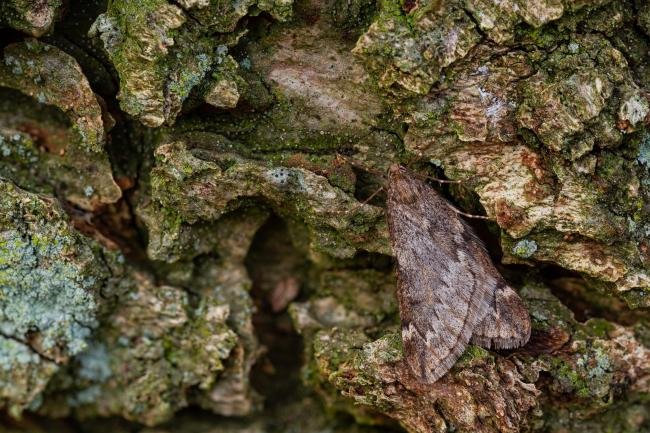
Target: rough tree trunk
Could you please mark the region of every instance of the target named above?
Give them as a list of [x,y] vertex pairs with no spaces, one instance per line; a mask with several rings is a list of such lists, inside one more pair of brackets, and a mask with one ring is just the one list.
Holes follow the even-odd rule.
[[[6,413],[1,431],[230,432],[604,432],[650,432],[650,3],[640,0],[107,0],[1,0],[0,5],[0,361],[0,409]],[[432,386],[413,381],[403,366],[393,262],[385,217],[384,172],[394,162],[426,175],[463,181],[448,187],[431,184],[465,212],[488,215],[490,221],[472,221],[502,273],[526,302],[534,326],[530,343],[514,351],[489,351],[471,345],[450,372]]]

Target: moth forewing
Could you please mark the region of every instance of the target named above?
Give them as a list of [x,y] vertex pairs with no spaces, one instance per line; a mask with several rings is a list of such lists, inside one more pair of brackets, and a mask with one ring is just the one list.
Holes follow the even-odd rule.
[[528,312],[522,300],[512,288],[506,285],[502,285],[495,292],[492,305],[490,311],[474,331],[471,342],[486,348],[503,349],[511,349],[523,346],[529,340],[531,332],[531,325]]

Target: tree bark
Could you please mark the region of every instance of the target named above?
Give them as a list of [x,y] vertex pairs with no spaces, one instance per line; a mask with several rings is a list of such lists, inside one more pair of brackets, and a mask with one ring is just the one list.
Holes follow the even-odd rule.
[[[0,406],[6,431],[106,431],[106,426],[120,432],[443,432],[650,432],[650,69],[650,6],[643,1],[336,0],[89,0],[5,1],[0,7],[0,294]],[[519,349],[493,351],[470,345],[448,373],[432,385],[418,382],[405,366],[395,294],[396,276],[385,212],[386,171],[393,164],[405,165],[417,176],[457,181],[451,184],[429,183],[464,213],[486,216],[485,220],[469,219],[502,275],[524,300],[532,321],[531,341]]]

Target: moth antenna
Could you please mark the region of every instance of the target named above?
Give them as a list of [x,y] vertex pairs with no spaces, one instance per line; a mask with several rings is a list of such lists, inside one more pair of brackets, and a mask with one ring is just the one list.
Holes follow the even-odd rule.
[[466,213],[458,209],[454,206],[448,203],[447,203],[451,210],[460,215],[464,216],[468,218],[485,220],[492,221],[492,219],[487,216],[479,215],[477,215]]
[[408,168],[405,168],[410,172],[412,176],[419,178],[423,180],[429,180],[437,182],[441,184],[461,184],[470,180],[474,178],[472,177],[465,179],[452,180],[446,179],[442,179],[418,173]]
[[[383,178],[387,177],[385,172],[381,172],[370,167],[364,165],[360,163],[356,162],[345,156],[340,154],[336,154],[336,157],[344,161],[353,166]],[[471,178],[467,179],[452,180],[446,179],[442,179],[431,176],[424,175],[413,171],[409,169],[408,170],[412,175],[421,179],[425,179],[437,182],[441,184],[460,184],[467,181],[472,179]]]
[[386,173],[384,172],[379,171],[372,168],[364,165],[358,162],[354,161],[347,157],[343,155],[337,153],[336,156],[337,158],[342,160],[346,162],[352,166],[363,170],[367,172],[383,178],[386,178]]
[[381,191],[385,189],[385,187],[383,186],[381,186],[374,192],[362,202],[360,204],[364,205],[366,204],[371,200]]
[[441,184],[460,184],[466,181],[464,180],[455,180],[441,179],[429,176],[419,175],[422,177],[428,180],[429,180],[440,183]]
[[383,186],[381,186],[369,196],[361,202],[354,206],[351,210],[345,211],[345,213],[351,213],[355,212],[363,206],[367,204],[380,192],[386,188]]

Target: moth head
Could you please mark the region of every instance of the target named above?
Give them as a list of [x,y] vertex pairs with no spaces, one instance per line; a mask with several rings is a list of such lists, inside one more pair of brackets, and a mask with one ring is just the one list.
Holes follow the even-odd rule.
[[391,195],[401,203],[416,203],[420,195],[418,188],[414,187],[418,184],[408,175],[407,169],[397,164],[394,164],[390,166],[388,174],[389,182],[389,195]]

